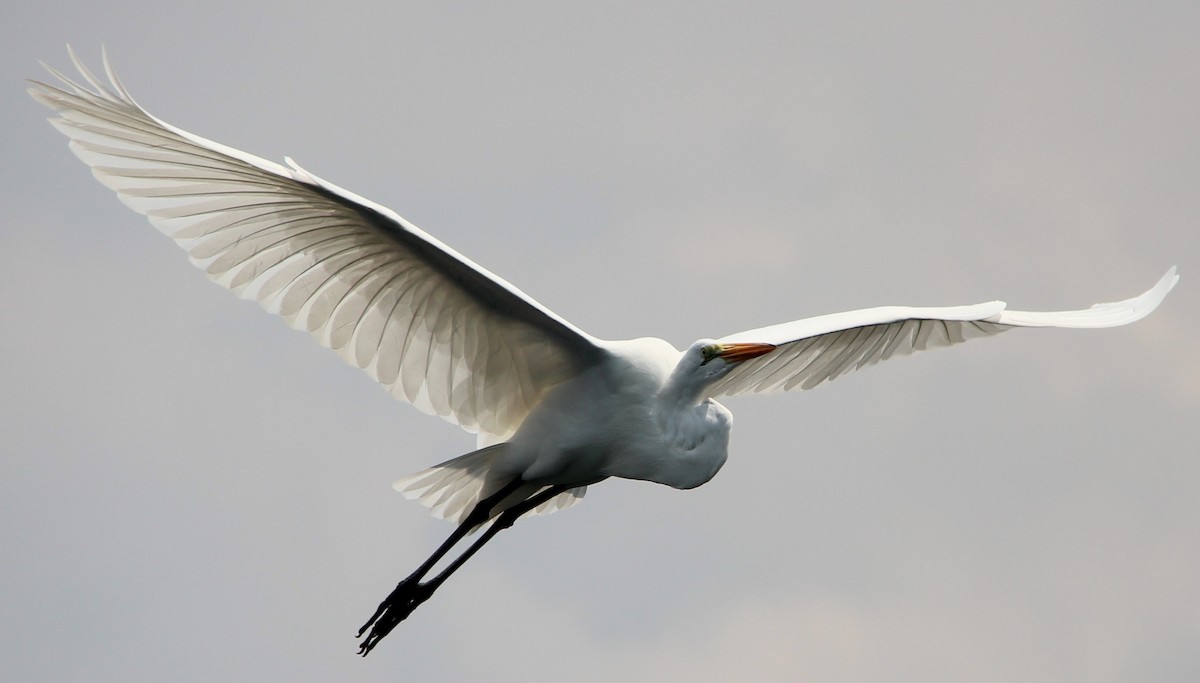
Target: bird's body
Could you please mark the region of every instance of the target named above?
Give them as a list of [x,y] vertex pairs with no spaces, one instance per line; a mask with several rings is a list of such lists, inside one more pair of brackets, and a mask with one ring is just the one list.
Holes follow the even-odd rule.
[[[679,365],[683,359],[699,365],[699,350],[691,349],[691,358],[661,339],[649,338],[606,343],[609,352],[600,363],[554,388],[532,412],[508,443],[508,453],[497,463],[504,477],[518,476],[529,482],[582,485],[607,477],[647,480],[682,489],[692,488],[708,481],[725,462],[732,418],[728,410],[714,400],[700,398],[705,385],[690,372],[692,365]],[[730,366],[714,366],[714,379]]]
[[[88,88],[54,71],[66,89],[35,82],[30,93],[60,115],[51,122],[71,139],[70,148],[124,201],[178,243],[210,278],[282,317],[379,381],[392,395],[478,434],[480,449],[397,481],[395,488],[459,524],[450,539],[387,597],[361,632],[371,629],[360,650],[364,655],[494,535],[528,512],[551,512],[579,501],[586,487],[609,477],[646,480],[686,490],[709,481],[726,462],[733,416],[716,399],[722,396],[806,389],[883,360],[1022,327],[1110,327],[1134,322],[1156,308],[1177,280],[1173,268],[1142,296],[1083,310],[1035,313],[1009,310],[1002,301],[941,308],[882,307],[816,317],[700,341],[681,352],[659,338],[607,342],[583,332],[513,286],[381,206],[319,178],[289,160],[283,166],[188,133],[150,115],[132,100],[106,62],[107,85],[72,56]],[[442,572],[423,582],[436,564],[472,530],[491,522],[486,531]]]
[[[491,446],[398,481],[396,488],[434,508],[435,514],[461,523],[475,503],[517,479],[530,485],[493,510],[494,514],[547,486],[565,486],[572,489],[539,511],[553,510],[577,502],[586,486],[610,477],[651,481],[682,489],[693,488],[710,480],[726,461],[733,415],[721,404],[700,394],[711,382],[727,374],[732,366],[723,362],[706,363],[702,350],[716,343],[702,340],[683,353],[659,338],[596,342],[600,351],[593,363],[549,390],[508,441]],[[475,476],[445,477],[446,473],[470,472]]]

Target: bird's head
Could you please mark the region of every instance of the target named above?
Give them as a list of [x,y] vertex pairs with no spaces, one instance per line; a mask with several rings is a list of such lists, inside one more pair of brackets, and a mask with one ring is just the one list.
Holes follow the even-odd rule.
[[774,344],[760,343],[722,343],[709,340],[701,340],[694,344],[691,351],[698,356],[700,365],[705,365],[718,358],[724,360],[726,364],[733,365],[768,353],[776,348]]
[[726,375],[741,362],[764,355],[775,349],[775,345],[760,343],[724,343],[706,339],[693,343],[680,359],[667,385],[666,395],[684,403],[689,403],[697,399],[703,390]]
[[694,343],[687,354],[698,374],[714,378],[722,376],[733,367],[742,362],[765,354],[775,349],[775,345],[763,343],[723,343],[710,340],[701,340]]

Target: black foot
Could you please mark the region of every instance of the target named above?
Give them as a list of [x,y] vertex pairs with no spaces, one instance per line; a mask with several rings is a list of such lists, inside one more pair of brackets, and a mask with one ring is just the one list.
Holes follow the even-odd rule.
[[356,637],[362,637],[369,627],[371,631],[360,644],[359,654],[365,657],[375,646],[382,639],[413,612],[416,608],[430,597],[440,582],[435,579],[425,583],[410,579],[405,579],[381,602],[373,615],[359,630]]

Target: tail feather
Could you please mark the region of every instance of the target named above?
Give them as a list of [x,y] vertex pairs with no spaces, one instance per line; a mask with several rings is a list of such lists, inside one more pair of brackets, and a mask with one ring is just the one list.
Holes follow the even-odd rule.
[[[416,500],[428,508],[435,517],[461,523],[480,500],[500,489],[504,482],[489,480],[493,464],[507,444],[502,443],[483,448],[396,480],[392,487],[410,500]],[[528,513],[532,515],[548,514],[572,506],[584,497],[586,485],[565,492],[549,500]],[[524,487],[508,500],[501,503],[492,513],[497,514],[510,505],[533,496],[544,487],[531,484],[526,491]]]
[[578,503],[586,495],[587,486],[581,486],[569,490],[553,498],[532,510],[529,514],[536,515],[549,514],[556,511],[566,509]]

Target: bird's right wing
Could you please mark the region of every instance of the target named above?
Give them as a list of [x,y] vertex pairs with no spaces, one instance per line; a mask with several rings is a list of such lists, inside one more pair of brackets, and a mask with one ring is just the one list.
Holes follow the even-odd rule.
[[705,392],[710,397],[751,393],[767,393],[812,388],[844,374],[887,359],[929,349],[953,345],[974,338],[993,335],[1017,327],[1103,328],[1129,324],[1152,312],[1179,279],[1172,267],[1152,289],[1137,297],[1119,302],[1099,304],[1085,310],[1052,312],[1028,312],[1008,310],[1004,302],[996,301],[968,306],[932,308],[880,307],[821,316],[738,333],[717,340],[722,343],[763,343],[776,345],[775,350],[738,364]]
[[35,99],[58,112],[52,123],[70,139],[70,147],[120,199],[173,239],[212,280],[282,316],[293,327],[307,332],[381,383],[395,397],[497,441],[511,434],[548,389],[596,360],[602,354],[594,340],[523,293],[388,210],[310,174],[289,161],[289,168],[194,135],[152,116],[133,101],[104,59],[110,85],[100,81],[71,55],[89,89],[50,69],[63,83],[62,89],[34,81],[30,91]]

